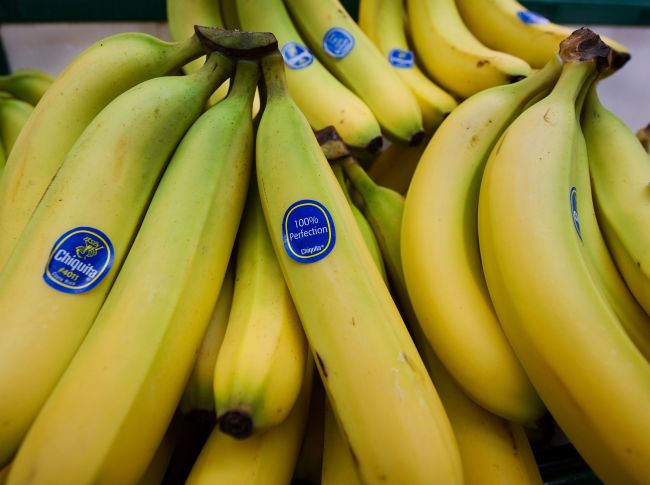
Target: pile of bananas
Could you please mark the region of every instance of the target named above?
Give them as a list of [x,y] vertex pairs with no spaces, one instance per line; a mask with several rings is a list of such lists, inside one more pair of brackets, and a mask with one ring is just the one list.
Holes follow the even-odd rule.
[[50,74],[35,68],[24,68],[7,75],[0,76],[0,175],[1,177],[6,161],[7,155],[11,150],[22,128],[36,105],[54,79]]
[[[520,9],[513,1],[406,1],[362,1],[358,26],[336,0],[239,0],[183,2],[168,0],[172,43],[141,33],[118,34],[98,41],[75,58],[40,97],[9,150],[0,190],[0,484],[246,483],[542,484],[529,439],[550,416],[604,483],[650,483],[650,287],[649,162],[636,134],[598,102],[597,82],[622,67],[629,56],[621,46],[584,28],[571,33]],[[406,15],[422,72],[417,68],[401,19]],[[525,43],[545,28],[545,42]],[[385,135],[393,144],[377,157]]]

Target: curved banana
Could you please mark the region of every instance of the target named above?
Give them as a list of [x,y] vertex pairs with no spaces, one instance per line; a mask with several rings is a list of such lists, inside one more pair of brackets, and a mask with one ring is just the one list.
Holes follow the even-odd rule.
[[[360,476],[368,483],[429,483],[433,473],[443,483],[458,483],[462,481],[461,465],[451,428],[432,384],[388,290],[365,244],[344,196],[305,118],[289,96],[283,72],[283,61],[279,52],[263,59],[262,64],[267,95],[266,105],[257,131],[256,158],[257,179],[263,207],[272,242],[308,339],[329,398],[359,464]],[[386,443],[400,443],[399,447],[387,447]]]
[[340,429],[330,403],[326,399],[325,404],[324,422],[323,451],[321,485],[362,485],[357,469],[353,455],[349,446]]
[[218,353],[221,347],[226,330],[232,302],[234,282],[234,269],[232,263],[227,268],[220,290],[218,299],[214,307],[195,360],[193,369],[187,383],[179,406],[182,412],[186,414],[193,411],[214,411],[215,407],[213,382],[214,378],[214,369]]
[[17,99],[8,98],[6,99],[0,99],[0,138],[6,151],[7,155],[9,155],[19,135],[33,111],[34,107],[30,104],[24,101]]
[[[237,65],[233,88],[227,99],[206,112],[191,127],[180,143],[154,195],[125,263],[92,327],[31,427],[16,456],[10,473],[8,485],[22,483],[89,483],[93,481],[108,483],[132,483],[144,472],[165,432],[180,399],[212,310],[216,302],[232,249],[243,208],[252,165],[253,133],[251,107],[259,72],[257,61],[240,61]],[[213,72],[221,71],[214,64],[215,54],[210,54],[206,67]],[[204,101],[211,92],[204,80]]]
[[57,78],[38,104],[18,139],[7,162],[4,174],[0,182],[0,271],[4,265],[26,224],[55,175],[66,155],[82,132],[96,115],[112,100],[130,88],[148,79],[161,76],[178,68],[188,61],[201,56],[202,48],[195,36],[178,43],[168,43],[149,35],[141,33],[122,33],[100,40],[86,49],[73,60]]
[[405,31],[405,13],[403,0],[360,0],[359,5],[359,26],[387,58],[389,62],[404,82],[411,90],[415,96],[422,112],[423,124],[426,133],[432,133],[441,122],[457,105],[456,100],[449,94],[430,80],[419,68],[415,62],[415,56],[408,44]]
[[[208,96],[229,74],[232,63],[219,54],[213,54],[203,69],[192,75],[162,77],[146,81],[124,93],[108,105],[91,123],[69,153],[16,244],[16,248],[0,274],[0,310],[3,316],[0,328],[0,414],[8,423],[0,428],[0,464],[5,463],[13,454],[32,421],[68,365],[96,316],[125,257],[147,205],[163,170],[182,136],[201,113]],[[146,308],[142,301],[137,301],[138,308]],[[106,401],[115,404],[113,395]]]
[[295,404],[286,419],[278,424],[244,439],[237,439],[221,431],[218,426],[214,428],[195,463],[186,481],[186,485],[285,485],[290,483],[304,434],[309,411],[310,396],[314,374],[313,358],[309,355],[305,366],[301,389]]
[[17,98],[28,103],[33,106],[37,105],[39,101],[52,84],[55,78],[47,72],[33,68],[23,68],[6,75],[0,76],[0,90],[7,91]]
[[650,214],[650,166],[647,155],[635,135],[626,124],[601,104],[594,86],[587,96],[582,117],[582,126],[587,146],[590,173],[598,219],[608,246],[619,269],[629,288],[646,312],[650,315],[650,226],[648,222]]
[[454,0],[407,0],[408,21],[416,53],[429,75],[444,88],[450,92],[465,98],[489,87],[513,82],[529,75],[531,71],[530,66],[523,60],[505,53],[490,49],[479,42],[463,23]]
[[396,191],[403,195],[406,195],[416,168],[424,151],[428,145],[431,136],[426,136],[423,143],[415,147],[411,147],[397,144],[391,144],[384,150],[379,155],[370,165],[368,169],[368,175],[378,184]]
[[468,395],[491,412],[513,421],[528,422],[535,420],[544,412],[544,408],[506,338],[495,313],[484,280],[477,234],[477,217],[480,180],[490,151],[509,124],[534,96],[548,92],[558,78],[562,62],[556,57],[541,71],[515,84],[498,86],[474,95],[461,104],[442,124],[433,136],[416,169],[406,198],[402,231],[402,259],[408,292],[421,326],[437,355]]
[[338,0],[284,0],[295,22],[310,47],[325,66],[364,101],[373,112],[386,136],[402,144],[418,145],[423,140],[422,114],[415,96],[391,66],[385,57],[350,16]]
[[320,130],[330,125],[335,127],[339,135],[350,147],[375,152],[381,148],[382,141],[379,124],[366,104],[334,77],[306,47],[304,42],[296,29],[282,0],[236,0],[236,7],[244,30],[255,31],[271,31],[276,36],[287,66],[286,75],[289,88],[292,97],[305,115],[314,130]]
[[[541,68],[558,52],[560,43],[571,34],[572,29],[552,22],[537,13],[528,10],[516,0],[456,0],[459,12],[470,31],[487,47],[516,56],[526,61],[534,68]],[[618,52],[628,52],[627,48],[612,40],[602,37],[603,41]]]
[[214,369],[214,396],[216,413],[221,431],[236,438],[248,438],[252,433],[279,424],[288,415],[300,391],[308,348],[300,321],[272,247],[256,187],[251,187],[238,238],[236,272],[232,307],[225,335]]
[[241,24],[236,4],[238,0],[216,0],[216,3],[219,5],[222,17],[225,27],[232,30],[237,29],[243,28]]
[[500,322],[526,372],[559,426],[599,478],[606,483],[649,483],[650,469],[645,465],[650,459],[650,417],[645,405],[650,399],[650,366],[624,331],[617,317],[589,272],[580,238],[579,211],[573,202],[575,186],[571,176],[577,119],[575,105],[582,86],[594,78],[595,64],[609,53],[588,29],[581,29],[570,37],[567,47],[577,45],[575,61],[566,57],[562,75],[550,95],[526,110],[512,123],[492,152],[483,175],[479,200],[479,238],[482,261],[488,287]]

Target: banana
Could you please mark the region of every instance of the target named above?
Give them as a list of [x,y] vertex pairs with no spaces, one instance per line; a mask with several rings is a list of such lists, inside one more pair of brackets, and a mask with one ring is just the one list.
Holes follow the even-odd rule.
[[[462,481],[461,464],[451,428],[434,388],[388,290],[365,244],[346,200],[305,118],[288,94],[281,56],[278,52],[263,59],[262,66],[267,97],[256,140],[256,170],[262,205],[274,248],[304,328],[329,399],[358,461],[361,479],[368,483],[429,483],[432,476],[439,477],[441,483],[458,483]],[[386,443],[400,443],[399,447],[388,447]]]
[[234,282],[234,269],[231,263],[227,269],[220,289],[219,296],[213,310],[199,349],[194,365],[183,394],[180,404],[180,409],[185,414],[194,411],[214,411],[214,389],[213,385],[214,371],[218,353],[224,339],[232,302]]
[[391,144],[384,150],[379,155],[370,165],[368,169],[368,173],[373,180],[378,184],[396,191],[403,195],[407,193],[412,178],[420,159],[430,140],[431,136],[426,136],[423,143],[415,147],[404,146],[397,144]]
[[488,410],[507,419],[520,422],[532,422],[544,412],[544,408],[502,330],[488,293],[483,274],[477,234],[477,217],[480,180],[490,151],[509,124],[536,95],[548,93],[561,72],[561,62],[557,55],[541,71],[515,84],[498,86],[478,93],[465,101],[445,120],[433,136],[416,169],[405,202],[402,231],[402,259],[408,292],[419,322],[439,358],[469,396]]
[[41,100],[23,129],[9,158],[0,185],[0,271],[4,265],[25,226],[73,144],[94,117],[113,99],[130,88],[148,79],[161,76],[178,68],[188,61],[201,55],[203,49],[195,36],[178,43],[168,43],[149,35],[141,33],[122,33],[100,40],[86,49],[73,60],[57,78]]
[[7,155],[9,155],[21,131],[34,109],[32,105],[22,100],[8,98],[10,99],[0,99],[0,136]]
[[433,352],[414,313],[408,297],[400,255],[401,230],[404,205],[404,198],[395,191],[376,185],[353,159],[345,159],[343,165],[354,186],[361,194],[364,209],[381,244],[381,248],[389,270],[392,286],[404,312],[415,343],[440,396],[451,423],[459,447],[465,484],[497,484],[518,483],[541,484],[541,477],[523,428],[520,424],[510,423],[490,413],[466,396]]
[[236,273],[232,306],[225,335],[214,369],[214,396],[216,413],[221,431],[236,438],[245,439],[254,432],[276,425],[286,418],[294,404],[300,391],[307,353],[307,346],[301,324],[272,247],[256,187],[249,188],[249,195],[238,239]]
[[239,29],[243,27],[241,23],[236,4],[238,0],[218,0],[216,2],[219,6],[224,24],[226,28],[231,29]]
[[[574,171],[572,176],[575,181],[577,209],[579,213],[579,221],[581,237],[589,269],[593,277],[607,298],[610,305],[618,317],[622,326],[645,358],[650,362],[650,317],[636,299],[626,284],[614,261],[605,241],[599,225],[595,211],[590,179],[587,144],[579,124],[576,124],[576,140],[572,166]],[[580,116],[585,97],[591,88],[591,84],[584,86],[576,105],[576,117]]]
[[84,132],[69,153],[16,244],[16,248],[0,274],[0,311],[3,315],[0,331],[0,413],[7,424],[0,429],[0,464],[5,463],[13,454],[35,416],[70,361],[98,312],[124,259],[160,175],[182,136],[201,113],[208,96],[230,72],[232,63],[216,52],[203,69],[192,75],[162,77],[146,81],[119,96],[98,115]]
[[390,65],[385,57],[349,15],[338,0],[284,0],[296,24],[306,40],[308,45],[325,66],[365,102],[375,115],[385,135],[402,144],[418,145],[423,139],[422,115],[417,100],[408,87]]
[[[513,55],[525,60],[534,68],[542,68],[558,51],[560,42],[569,36],[573,32],[570,28],[556,24],[536,13],[528,10],[516,0],[455,0],[463,20],[471,32],[484,44],[490,48]],[[628,49],[612,39],[602,38],[606,43],[618,52],[627,53]]]
[[340,429],[330,403],[326,400],[325,405],[324,424],[323,447],[323,455],[321,485],[337,485],[341,484],[350,485],[362,485],[357,469],[354,457],[349,446]]
[[650,483],[650,470],[645,464],[650,458],[650,415],[644,409],[650,398],[650,366],[621,327],[617,317],[589,272],[579,235],[579,216],[572,201],[575,184],[571,177],[577,119],[575,105],[582,86],[593,79],[596,63],[609,54],[608,50],[588,29],[580,29],[564,42],[561,50],[565,63],[562,74],[551,94],[526,110],[512,122],[492,152],[487,162],[480,189],[478,218],[480,251],[487,284],[499,321],[532,383],[559,426],[599,478],[606,483]]
[[601,104],[595,88],[587,95],[582,120],[582,126],[587,146],[589,165],[598,219],[611,254],[629,288],[646,312],[650,315],[650,253],[648,244],[650,240],[650,228],[648,224],[650,188],[650,166],[647,155],[635,135],[626,124]]
[[253,31],[271,31],[277,38],[287,66],[286,74],[290,92],[293,98],[315,131],[331,125],[335,127],[340,136],[349,146],[374,153],[380,149],[382,144],[380,127],[374,115],[363,101],[334,77],[306,47],[305,43],[296,29],[282,0],[236,0],[236,7],[243,29]]
[[407,0],[408,19],[416,53],[429,75],[445,89],[452,93],[465,98],[489,87],[513,82],[529,75],[532,68],[523,60],[502,52],[489,49],[476,39],[462,21],[454,0]]
[[639,129],[636,134],[637,138],[641,143],[646,152],[650,153],[650,123],[645,128]]
[[182,419],[179,414],[175,414],[172,419],[151,460],[146,469],[137,481],[137,485],[161,485],[168,469],[181,433]]
[[17,98],[30,104],[35,107],[44,94],[54,81],[54,77],[45,71],[33,68],[23,68],[6,75],[0,76],[0,90],[7,91]]
[[3,143],[1,139],[0,140],[0,178],[1,180],[6,160],[6,150]]
[[[243,207],[252,164],[253,132],[251,107],[259,72],[257,61],[240,61],[237,65],[233,88],[227,99],[210,109],[193,124],[179,145],[157,189],[124,265],[92,327],[30,429],[14,460],[8,483],[52,483],[55,479],[65,483],[130,483],[142,475],[162,438],[180,399],[212,310],[216,302],[232,249]],[[213,72],[220,71],[210,56],[206,68]],[[204,80],[204,101],[211,92]]]
[[389,62],[404,82],[411,90],[415,96],[422,112],[423,124],[426,133],[432,133],[440,123],[457,105],[456,100],[449,94],[430,80],[419,68],[416,64],[414,54],[408,44],[405,31],[405,13],[403,0],[360,0],[359,5],[359,25],[365,33],[387,58]]
[[314,377],[313,366],[313,359],[310,354],[307,359],[300,392],[295,404],[286,419],[278,424],[242,440],[233,437],[222,432],[218,426],[214,429],[196,461],[185,483],[189,485],[286,485],[290,482],[298,456],[308,416],[311,390]]

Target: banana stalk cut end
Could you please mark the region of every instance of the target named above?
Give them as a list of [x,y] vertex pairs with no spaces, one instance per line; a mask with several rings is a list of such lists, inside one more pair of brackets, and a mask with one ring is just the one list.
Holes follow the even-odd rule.
[[598,72],[604,72],[613,69],[615,62],[621,62],[623,58],[617,58],[613,50],[606,44],[602,40],[596,33],[589,29],[584,27],[575,31],[560,43],[560,56],[564,62],[584,62],[595,61]]
[[239,410],[232,410],[225,413],[218,419],[219,423],[219,427],[222,432],[231,436],[237,439],[245,439],[251,435],[254,427],[251,415],[247,412]]
[[206,50],[219,52],[226,56],[238,59],[255,59],[263,57],[278,49],[278,43],[276,38],[273,33],[267,32],[245,32],[237,30],[229,30],[217,27],[203,26],[195,25],[194,29],[199,40]]
[[332,162],[348,156],[350,156],[350,151],[347,145],[340,137],[334,126],[331,125],[315,132],[316,138],[324,154],[328,161]]

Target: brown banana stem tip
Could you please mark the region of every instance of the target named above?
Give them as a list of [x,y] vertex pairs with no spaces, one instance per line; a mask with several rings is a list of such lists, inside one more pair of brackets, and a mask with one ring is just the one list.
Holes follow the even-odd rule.
[[612,69],[616,62],[621,62],[622,59],[615,56],[613,50],[606,44],[601,39],[598,35],[591,30],[583,27],[575,31],[560,43],[560,56],[564,62],[576,62],[595,61],[598,72],[602,72]]
[[324,154],[328,161],[333,162],[350,155],[350,151],[348,147],[338,134],[337,130],[332,126],[328,126],[315,132],[316,138]]
[[222,53],[223,55],[237,59],[255,59],[263,57],[278,49],[278,43],[276,37],[271,32],[245,32],[237,30],[229,30],[216,27],[194,25],[194,27],[197,37],[205,49]]
[[219,427],[221,431],[237,439],[244,439],[250,436],[253,431],[253,420],[249,413],[242,411],[234,410],[224,413],[219,419]]
[[641,129],[636,133],[637,137],[646,151],[650,153],[650,125],[649,123],[646,127]]

